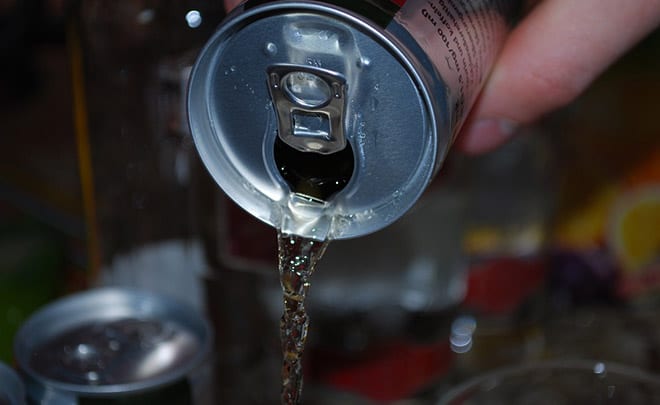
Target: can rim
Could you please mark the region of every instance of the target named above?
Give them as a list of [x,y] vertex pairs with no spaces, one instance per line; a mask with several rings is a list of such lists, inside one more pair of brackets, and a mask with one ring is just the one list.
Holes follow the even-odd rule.
[[[68,395],[78,395],[101,396],[111,394],[131,394],[149,390],[173,383],[187,376],[205,360],[212,348],[212,331],[210,323],[189,306],[160,293],[127,287],[100,287],[66,296],[48,305],[34,313],[20,328],[15,337],[14,352],[19,370],[26,376],[30,385],[41,385],[48,391],[56,390]],[[176,315],[169,319],[187,329],[199,340],[199,351],[186,362],[178,367],[156,377],[140,381],[126,383],[102,385],[92,385],[61,382],[45,376],[30,366],[30,357],[34,348],[53,336],[92,321],[108,321],[131,317],[142,319],[155,319],[167,313]]]
[[[236,170],[230,161],[216,158],[223,155],[215,136],[202,135],[215,133],[213,121],[209,119],[210,113],[204,108],[200,108],[198,99],[203,93],[200,82],[208,79],[211,70],[209,66],[220,52],[217,46],[226,37],[254,21],[271,15],[289,12],[314,12],[339,19],[371,37],[392,55],[405,70],[415,85],[422,105],[427,125],[426,131],[431,134],[427,152],[417,170],[420,175],[415,182],[415,186],[404,193],[394,190],[396,196],[371,208],[368,213],[362,210],[341,212],[331,226],[328,239],[345,239],[359,236],[377,231],[389,225],[405,214],[421,196],[435,174],[446,149],[438,139],[440,133],[439,114],[427,79],[417,66],[417,59],[400,39],[378,25],[360,17],[357,13],[339,6],[312,0],[304,2],[285,0],[270,2],[249,7],[244,5],[233,11],[227,19],[202,48],[191,71],[187,92],[187,105],[190,129],[197,150],[207,169],[215,181],[235,203],[262,221],[272,226],[281,226],[282,212],[287,206],[287,195],[270,195],[246,182],[245,178],[228,175]],[[353,217],[372,218],[367,221],[361,219],[359,228],[348,225]],[[250,194],[230,191],[248,189]],[[372,215],[376,212],[384,215]],[[317,237],[312,234],[304,236]]]

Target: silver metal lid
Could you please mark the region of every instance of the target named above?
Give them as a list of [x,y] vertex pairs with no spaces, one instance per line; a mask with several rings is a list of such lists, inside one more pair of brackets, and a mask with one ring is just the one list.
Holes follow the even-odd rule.
[[5,405],[24,405],[26,399],[24,385],[14,370],[8,366],[0,362],[0,404]]
[[160,387],[183,379],[208,356],[211,343],[210,325],[193,310],[163,296],[145,291],[121,288],[102,288],[72,295],[59,300],[38,311],[24,323],[15,337],[15,352],[18,365],[29,383],[31,395],[54,397],[62,399],[84,395],[126,394]]
[[[249,212],[267,223],[307,237],[349,238],[370,233],[387,226],[406,212],[423,192],[438,166],[438,115],[411,58],[388,28],[384,29],[351,12],[322,3],[307,2],[273,2],[239,10],[225,21],[200,53],[190,78],[188,104],[190,125],[197,149],[214,179],[232,199]],[[352,149],[354,162],[353,174],[345,187],[324,203],[312,202],[291,193],[275,162],[273,147],[279,132],[295,131],[297,117],[291,114],[291,122],[282,124],[282,105],[277,100],[281,95],[269,91],[269,86],[278,85],[269,74],[283,66],[304,73],[297,79],[312,86],[298,103],[296,91],[288,96],[302,113],[300,134],[323,140],[318,144],[303,138],[296,148],[302,149],[341,148],[333,141],[344,136]],[[341,114],[341,131],[332,130],[333,116]],[[329,92],[317,79],[327,82],[332,97],[323,96]],[[307,125],[305,112],[318,119]],[[288,222],[282,222],[283,213],[295,219]],[[329,112],[317,111],[333,104]],[[448,144],[448,135],[440,142]],[[275,77],[281,80],[286,72]],[[280,133],[281,140],[288,135]]]

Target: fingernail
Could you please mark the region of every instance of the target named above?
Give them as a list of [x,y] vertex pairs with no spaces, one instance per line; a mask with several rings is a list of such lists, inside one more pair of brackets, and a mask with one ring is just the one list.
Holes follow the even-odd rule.
[[471,153],[482,153],[491,150],[503,143],[512,136],[518,127],[516,122],[506,119],[496,119],[489,118],[478,120],[467,128],[465,128],[460,136],[459,143],[459,147],[466,152]]

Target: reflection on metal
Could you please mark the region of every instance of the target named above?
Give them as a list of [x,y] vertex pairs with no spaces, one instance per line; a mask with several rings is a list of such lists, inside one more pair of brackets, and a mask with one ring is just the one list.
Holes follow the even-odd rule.
[[458,354],[463,354],[468,352],[471,350],[473,343],[473,335],[476,329],[477,325],[476,319],[471,316],[460,316],[452,324],[451,328],[450,343],[452,351]]
[[197,28],[201,25],[202,21],[202,17],[201,13],[197,10],[191,10],[186,14],[185,18],[187,23],[190,28]]

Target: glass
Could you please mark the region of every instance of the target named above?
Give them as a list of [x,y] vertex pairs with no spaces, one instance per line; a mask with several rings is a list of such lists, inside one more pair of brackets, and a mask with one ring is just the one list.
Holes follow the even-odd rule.
[[554,358],[595,358],[605,361],[618,362],[648,370],[654,365],[654,353],[658,347],[652,339],[652,323],[646,321],[631,311],[609,308],[588,307],[576,309],[560,317],[546,320],[543,326],[544,353],[548,356]]
[[185,97],[188,76],[196,54],[224,15],[222,2],[202,1],[147,0],[107,2],[100,0],[81,1],[76,9],[77,23],[71,41],[80,46],[80,55],[72,60],[82,71],[73,79],[83,90],[85,103],[76,106],[77,114],[88,118],[80,136],[88,141],[89,166],[86,172],[91,178],[88,185],[93,196],[87,204],[94,217],[88,219],[98,247],[90,241],[90,251],[97,248],[98,256],[90,277],[91,283],[143,286],[167,293],[199,307],[202,294],[198,280],[201,270],[198,240],[202,218],[197,218],[197,189],[205,174],[198,165],[196,152],[187,128]]
[[509,405],[615,404],[625,404],[630,405],[660,403],[660,376],[647,373],[637,368],[620,364],[586,360],[554,360],[498,369],[470,380],[446,393],[439,401],[437,405],[494,405],[505,404]]

